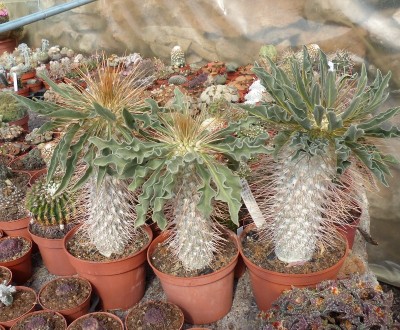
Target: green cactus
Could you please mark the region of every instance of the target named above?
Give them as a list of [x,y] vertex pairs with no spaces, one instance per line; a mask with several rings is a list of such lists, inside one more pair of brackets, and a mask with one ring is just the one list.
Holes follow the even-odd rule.
[[0,117],[2,122],[9,122],[18,120],[26,116],[27,112],[27,107],[23,105],[22,105],[15,99],[11,93],[4,92],[0,92]]
[[46,164],[42,158],[41,153],[39,149],[35,148],[30,151],[27,155],[22,158],[22,161],[23,169],[30,170],[43,169],[46,165]]
[[254,174],[252,187],[267,221],[263,227],[264,237],[271,238],[275,245],[275,253],[280,260],[291,263],[308,261],[311,257],[319,241],[326,244],[336,244],[334,224],[341,224],[349,211],[349,207],[355,200],[360,203],[357,189],[370,177],[369,172],[373,173],[378,180],[387,185],[385,175],[390,174],[388,165],[394,161],[393,157],[383,154],[370,138],[387,138],[400,136],[400,130],[394,127],[386,129],[380,125],[399,113],[400,107],[393,108],[375,115],[376,110],[383,104],[388,95],[386,91],[390,77],[390,73],[383,77],[379,70],[372,84],[368,87],[366,69],[362,67],[360,76],[349,74],[347,70],[337,69],[334,59],[331,63],[321,50],[315,64],[305,47],[300,61],[298,57],[293,57],[290,61],[291,70],[288,74],[270,60],[271,74],[259,66],[253,69],[275,102],[254,106],[242,106],[252,114],[259,118],[262,124],[279,132],[274,139],[274,157],[265,157],[264,166],[259,166]]
[[61,179],[55,179],[48,182],[43,178],[35,182],[27,192],[25,201],[26,207],[30,212],[34,220],[41,225],[46,226],[53,226],[57,225],[61,227],[69,223],[74,221],[77,210],[75,206],[76,194],[65,191],[59,194],[55,194],[60,183]]

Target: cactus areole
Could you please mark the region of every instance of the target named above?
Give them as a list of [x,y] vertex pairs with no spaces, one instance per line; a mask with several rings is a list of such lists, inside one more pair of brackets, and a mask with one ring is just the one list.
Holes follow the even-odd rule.
[[388,96],[387,89],[390,73],[384,76],[379,72],[371,85],[367,84],[366,70],[363,65],[360,75],[348,73],[349,66],[341,66],[341,63],[327,60],[327,56],[320,50],[317,61],[312,61],[305,47],[301,61],[294,56],[290,61],[290,68],[285,70],[270,60],[270,73],[260,67],[253,68],[262,84],[273,98],[273,102],[254,106],[242,106],[266,125],[278,131],[273,141],[274,157],[269,157],[266,165],[267,169],[264,173],[270,173],[268,180],[269,193],[263,197],[263,210],[267,223],[262,230],[267,238],[273,241],[277,257],[282,261],[290,263],[300,263],[310,260],[319,242],[330,244],[338,243],[332,230],[335,224],[340,224],[347,212],[345,205],[357,198],[357,193],[347,193],[338,188],[337,182],[356,184],[363,177],[367,177],[370,172],[386,186],[385,175],[390,173],[388,165],[394,161],[393,157],[383,154],[370,138],[381,138],[398,137],[400,132],[396,127],[385,129],[380,125],[399,113],[400,107],[392,108],[376,115],[376,111]]

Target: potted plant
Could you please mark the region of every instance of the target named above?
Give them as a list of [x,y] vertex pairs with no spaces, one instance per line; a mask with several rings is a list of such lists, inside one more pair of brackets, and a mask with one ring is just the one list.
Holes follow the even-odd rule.
[[[215,321],[224,316],[230,309],[232,302],[234,268],[237,261],[238,254],[235,246],[236,240],[228,234],[224,234],[213,220],[221,209],[221,205],[227,204],[232,221],[238,224],[238,212],[241,206],[241,188],[240,177],[232,168],[257,153],[265,150],[264,143],[266,136],[259,138],[254,141],[249,138],[237,138],[233,134],[240,124],[214,117],[209,117],[206,109],[199,114],[193,113],[181,92],[176,88],[173,109],[160,109],[154,100],[149,100],[154,120],[146,131],[140,129],[141,138],[134,137],[129,141],[121,144],[117,141],[94,138],[89,139],[107,156],[99,157],[93,162],[100,166],[109,166],[114,169],[115,176],[130,177],[134,180],[129,188],[134,191],[140,187],[141,193],[138,198],[136,227],[144,224],[150,209],[153,221],[162,229],[166,228],[168,215],[170,219],[170,231],[156,238],[152,243],[148,252],[148,261],[159,278],[170,302],[179,306],[185,314],[185,319],[191,323],[207,323]],[[220,269],[209,269],[212,264],[224,249],[233,252]],[[170,269],[168,273],[160,264],[177,265],[181,270],[178,275]],[[164,255],[164,263],[155,263],[160,255]],[[162,250],[156,258],[155,251],[160,245]],[[127,125],[133,121],[127,115]],[[207,308],[198,307],[206,304]]]
[[38,296],[38,302],[45,310],[49,310],[57,312],[63,315],[69,323],[83,315],[87,314],[90,306],[90,300],[92,292],[92,288],[90,282],[83,278],[71,276],[57,278],[45,284],[40,290]]
[[37,148],[33,148],[26,154],[22,155],[10,162],[9,166],[13,171],[18,172],[23,172],[27,173],[32,176],[38,173],[46,173],[46,164],[42,158],[40,150]]
[[0,284],[0,325],[9,328],[18,321],[21,317],[35,310],[36,303],[37,297],[35,291],[28,287],[19,286],[15,286]]
[[[0,34],[0,55],[1,55],[5,52],[11,53],[13,52],[15,48],[17,43],[17,39],[21,36],[23,28],[18,28],[13,30],[4,32]],[[5,2],[0,2],[0,24],[2,24],[8,22],[10,18],[9,16],[9,12],[7,8],[4,3]]]
[[182,328],[184,321],[184,316],[179,307],[169,302],[157,301],[149,301],[144,303],[140,303],[133,307],[126,316],[125,321],[125,326],[127,330],[141,329],[145,330],[158,329],[174,329],[178,330]]
[[44,310],[40,310],[23,316],[9,329],[16,330],[39,330],[43,329],[54,330],[63,330],[67,329],[67,323],[64,317],[59,313],[52,311]]
[[32,263],[31,259],[32,247],[32,242],[26,238],[22,237],[4,237],[0,239],[0,265],[9,268],[12,272],[14,281],[19,284],[23,284],[31,277],[32,273]]
[[31,238],[27,230],[30,218],[23,202],[25,197],[29,176],[25,173],[18,173],[12,172],[5,164],[0,164],[0,227],[8,236],[23,236],[29,239]]
[[6,92],[0,92],[0,111],[1,121],[5,123],[9,123],[10,125],[21,126],[24,130],[28,131],[28,125],[29,117],[27,109],[29,109],[25,106],[20,104],[13,96],[13,94]]
[[[351,63],[343,59],[328,61],[327,56],[320,50],[318,56],[312,58],[305,47],[303,53],[277,65],[270,60],[270,73],[260,66],[253,69],[274,102],[244,107],[269,129],[275,129],[277,133],[273,141],[273,155],[263,157],[253,169],[252,189],[265,220],[245,238],[245,242],[258,241],[264,246],[268,240],[270,246],[262,260],[275,259],[288,273],[300,272],[316,254],[326,251],[325,256],[331,256],[331,251],[337,251],[339,246],[345,255],[344,249],[334,226],[344,224],[343,218],[347,216],[352,205],[363,205],[360,195],[368,181],[373,179],[371,174],[386,185],[385,174],[389,173],[388,165],[394,161],[393,157],[382,154],[374,139],[399,136],[398,128],[384,128],[380,125],[399,113],[399,106],[375,115],[387,97],[386,89],[390,78],[390,73],[383,77],[379,70],[372,84],[368,85],[366,69],[362,66],[360,75],[351,73]],[[275,287],[268,295],[267,290],[268,277],[274,276],[274,282],[278,283],[279,272],[269,270],[265,272],[251,260],[248,253],[242,249],[241,253],[249,268],[257,303],[260,309],[267,309],[283,289],[291,286],[314,285],[324,278],[311,279],[312,273],[304,276],[305,282],[301,282],[299,273],[296,280],[284,273],[280,287]],[[329,268],[328,278],[334,278],[336,272]],[[257,290],[256,282],[262,285]]]
[[[136,217],[134,208],[135,196],[128,188],[129,181],[115,179],[103,168],[96,166],[93,162],[96,157],[101,155],[96,146],[89,141],[89,137],[112,138],[123,141],[131,137],[131,132],[123,125],[125,112],[142,112],[144,87],[139,81],[143,74],[138,70],[131,70],[127,76],[121,75],[124,69],[122,65],[111,70],[104,68],[104,62],[100,61],[94,75],[90,70],[90,66],[84,67],[79,71],[81,78],[87,82],[88,88],[84,89],[74,84],[56,84],[47,77],[43,77],[58,95],[57,103],[42,101],[34,101],[16,96],[21,102],[40,114],[45,115],[52,120],[41,127],[40,132],[60,128],[64,133],[56,145],[48,170],[47,180],[49,181],[58,171],[63,176],[55,195],[60,193],[72,184],[72,190],[83,188],[82,194],[86,194],[87,213],[79,230],[75,231],[65,238],[65,242],[71,262],[81,276],[89,279],[100,296],[104,309],[129,308],[140,300],[144,293],[145,275],[145,251],[152,237],[148,230],[135,229],[134,224]],[[79,250],[95,249],[96,253],[78,253],[74,256],[69,252],[76,251],[77,241],[84,243]],[[68,243],[75,234],[85,238]],[[126,286],[136,288],[137,293],[127,290]],[[76,256],[89,255],[88,259]],[[120,279],[112,278],[113,273]]]
[[10,123],[5,123],[0,121],[0,143],[2,144],[6,142],[16,141],[18,139],[23,136],[24,132],[23,128],[20,126],[16,126],[8,124]]
[[123,330],[124,326],[122,322],[119,317],[113,314],[105,312],[93,312],[80,317],[74,321],[69,325],[68,330],[90,330],[94,329],[111,330]]
[[273,305],[270,310],[260,314],[262,326],[259,327],[264,330],[285,329],[309,329],[313,328],[318,329],[393,329],[397,326],[393,321],[391,308],[393,301],[393,293],[384,293],[379,285],[366,281],[356,276],[349,279],[323,281],[314,289],[302,288],[295,288],[285,291]]
[[72,266],[63,247],[63,239],[67,232],[71,230],[77,223],[82,212],[83,206],[78,206],[78,193],[72,193],[66,190],[56,195],[55,193],[61,181],[60,178],[55,177],[47,183],[43,175],[35,181],[28,190],[26,196],[26,207],[30,212],[32,219],[28,229],[33,241],[38,245],[44,264],[50,273],[57,275],[71,275],[76,274],[76,270]]

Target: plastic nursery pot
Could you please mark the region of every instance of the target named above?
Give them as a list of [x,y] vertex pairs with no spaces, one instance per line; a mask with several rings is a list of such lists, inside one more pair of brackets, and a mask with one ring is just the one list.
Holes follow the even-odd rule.
[[[12,319],[0,320],[0,325],[6,328],[10,328],[11,327],[24,316],[34,311],[36,306],[37,298],[37,296],[34,290],[28,287],[22,286],[16,286],[16,291],[17,291],[14,295],[13,293],[14,301],[19,300],[23,300],[26,304],[26,308],[22,313],[22,314],[17,316]],[[30,300],[28,300],[28,295],[33,298]],[[16,294],[17,296],[19,298],[16,298]]]
[[139,302],[144,295],[145,290],[146,262],[146,252],[153,236],[151,229],[147,227],[143,227],[148,236],[149,241],[140,251],[130,256],[121,259],[104,262],[97,262],[84,260],[77,258],[68,252],[66,247],[68,242],[80,227],[78,226],[68,232],[64,239],[64,247],[70,262],[80,276],[89,280],[97,294],[100,298],[103,310],[120,309],[127,309]]
[[102,325],[104,330],[123,330],[124,328],[123,322],[115,315],[110,313],[104,312],[93,312],[95,313],[90,313],[83,316],[82,316],[74,321],[68,326],[68,330],[81,330],[82,328],[80,324],[86,319],[93,317],[94,318],[98,320]]
[[[224,267],[210,274],[194,277],[179,277],[163,273],[154,267],[151,262],[151,258],[157,246],[169,237],[169,232],[164,232],[153,241],[150,246],[147,253],[148,262],[159,279],[168,301],[172,302],[182,309],[186,322],[193,324],[205,324],[214,322],[222,318],[230,311],[233,300],[234,270],[237,263],[239,251],[230,263]],[[228,231],[231,238],[237,247],[237,240],[236,235],[232,232]]]
[[9,285],[11,283],[12,279],[12,274],[11,270],[7,267],[3,266],[0,266],[0,283],[6,282],[5,285]]
[[276,272],[262,268],[256,265],[244,255],[242,245],[241,243],[246,234],[256,226],[253,224],[246,227],[240,236],[239,242],[240,252],[249,270],[251,284],[253,292],[258,308],[264,311],[268,310],[283,291],[291,289],[293,287],[314,287],[319,283],[325,280],[335,279],[346,258],[349,251],[349,247],[346,240],[346,249],[343,257],[334,265],[326,269],[316,272],[308,274],[286,274]]
[[[10,120],[9,125],[21,126],[25,131],[29,131],[28,130],[29,114],[26,114],[25,116],[20,119],[19,119],[15,121],[11,121]],[[22,92],[23,92],[27,91],[29,95],[29,88],[26,88],[26,90],[24,89],[19,90]]]
[[67,328],[67,323],[64,317],[64,316],[57,312],[45,310],[42,310],[27,314],[26,314],[19,318],[17,322],[12,326],[10,330],[24,330],[29,323],[30,319],[39,317],[41,316],[48,320],[52,320],[50,321],[51,327],[51,329],[62,330],[68,329]]
[[[81,277],[67,276],[63,277],[57,278],[45,284],[40,290],[38,296],[38,301],[44,310],[48,310],[52,311],[57,312],[64,316],[68,323],[72,322],[78,318],[88,313],[90,306],[90,301],[92,293],[92,287],[89,281]],[[70,279],[79,281],[90,290],[85,298],[75,306],[73,307],[62,309],[55,309],[48,305],[44,300],[44,294],[50,290],[54,289],[56,285]]]
[[[149,301],[144,303],[140,303],[134,306],[125,317],[125,326],[126,330],[135,330],[141,327],[145,330],[148,329],[164,329],[178,330],[182,329],[184,321],[184,315],[181,309],[176,305],[170,302],[158,301]],[[155,322],[154,318],[162,316],[162,320],[157,320],[159,323],[146,325],[146,317]]]
[[31,232],[28,226],[28,229],[33,241],[37,244],[44,264],[47,269],[51,274],[65,276],[69,275],[73,275],[77,273],[75,269],[71,264],[64,248],[63,239],[54,239],[44,238],[36,235]]
[[0,226],[4,233],[8,236],[20,236],[24,237],[28,239],[32,239],[28,231],[28,227],[31,220],[31,216],[26,216],[26,217],[10,221],[0,221]]
[[0,243],[1,242],[8,239],[19,239],[23,240],[29,244],[29,249],[23,255],[16,259],[8,261],[1,261],[0,266],[8,267],[11,271],[13,276],[13,281],[19,284],[25,283],[32,275],[32,263],[31,259],[32,249],[32,241],[29,239],[19,236],[21,237],[5,237],[0,239]]

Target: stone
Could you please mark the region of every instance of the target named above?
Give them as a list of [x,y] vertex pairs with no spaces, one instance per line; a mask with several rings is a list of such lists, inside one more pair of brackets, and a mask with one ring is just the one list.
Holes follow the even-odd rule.
[[107,26],[107,22],[104,20],[99,19],[98,15],[92,14],[78,14],[74,15],[70,15],[72,16],[69,18],[71,26],[74,27],[75,32],[84,33],[91,33],[93,32],[100,33],[105,30]]

